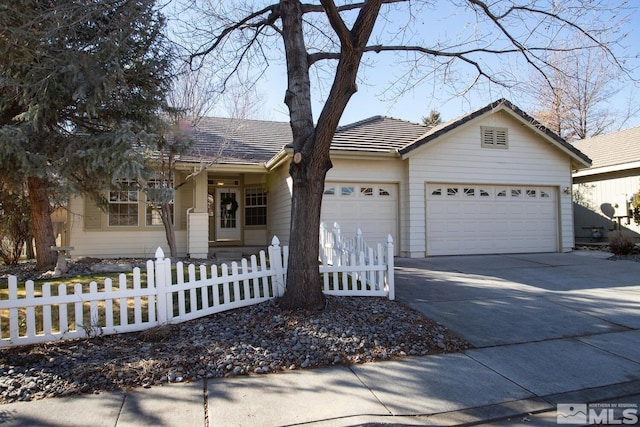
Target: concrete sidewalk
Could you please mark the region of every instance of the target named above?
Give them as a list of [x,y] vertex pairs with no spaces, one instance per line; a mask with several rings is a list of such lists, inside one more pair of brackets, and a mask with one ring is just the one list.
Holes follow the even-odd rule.
[[1,405],[0,425],[95,426],[276,426],[295,425],[340,426],[387,424],[400,425],[451,425],[468,424],[507,425],[556,425],[556,403],[618,402],[640,405],[640,263],[610,261],[573,254],[538,254],[513,256],[447,257],[419,260],[397,259],[397,297],[461,335],[477,347],[463,353],[429,356],[346,367],[339,367],[169,385],[154,388]]

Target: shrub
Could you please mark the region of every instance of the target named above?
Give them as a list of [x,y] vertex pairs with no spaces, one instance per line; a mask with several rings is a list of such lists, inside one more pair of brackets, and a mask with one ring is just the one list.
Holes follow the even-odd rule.
[[12,265],[17,264],[25,243],[29,239],[30,233],[29,204],[27,196],[23,193],[18,192],[16,193],[5,191],[0,187],[0,259],[7,265]]
[[613,231],[608,234],[610,251],[616,255],[628,255],[634,250],[635,244],[629,236],[624,233],[620,231]]

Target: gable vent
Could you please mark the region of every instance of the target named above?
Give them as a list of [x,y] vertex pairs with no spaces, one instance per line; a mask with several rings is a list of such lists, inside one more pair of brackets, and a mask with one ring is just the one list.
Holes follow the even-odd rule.
[[481,142],[483,147],[498,148],[508,148],[508,135],[507,128],[481,127]]

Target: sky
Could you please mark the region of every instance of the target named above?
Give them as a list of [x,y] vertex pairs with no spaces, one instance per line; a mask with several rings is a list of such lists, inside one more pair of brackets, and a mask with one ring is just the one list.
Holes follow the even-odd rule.
[[[488,84],[479,84],[463,95],[449,82],[443,83],[441,74],[396,96],[392,93],[398,86],[398,80],[402,82],[403,68],[400,60],[392,54],[381,53],[367,56],[369,62],[374,61],[370,66],[362,67],[359,75],[358,90],[349,103],[340,123],[344,125],[377,115],[388,116],[419,123],[432,109],[437,110],[446,121],[480,108],[500,98],[506,98],[528,112],[535,108],[517,87],[512,89]],[[438,2],[437,6],[416,12],[411,44],[422,42],[431,46],[436,39],[451,43],[477,37],[478,25],[473,16],[457,11],[447,2]],[[280,121],[289,121],[288,110],[283,101],[286,87],[286,73],[283,61],[271,61],[269,67],[257,87],[261,104],[253,113],[251,118]],[[629,67],[640,66],[640,35],[636,29],[640,27],[640,13],[636,11],[630,15],[630,20],[620,30],[629,34],[625,41],[625,49],[615,52],[621,57],[630,58]],[[640,85],[625,81],[623,88],[606,108],[613,110],[625,110],[630,100],[640,99]],[[485,56],[486,65],[495,70],[509,69],[516,73],[518,80],[528,80],[528,72],[520,64],[510,63],[504,59],[491,59]],[[377,27],[378,31],[392,31],[403,26],[407,15],[399,10],[386,15],[385,20]],[[318,117],[328,90],[315,87],[311,89],[313,94],[314,120]],[[469,80],[464,69],[454,68],[451,72],[458,85]],[[622,127],[640,126],[640,113],[626,123]],[[224,116],[224,112],[214,110],[214,114]],[[640,81],[640,70],[633,77]],[[493,37],[489,32],[485,37]],[[329,86],[325,78],[324,85]]]

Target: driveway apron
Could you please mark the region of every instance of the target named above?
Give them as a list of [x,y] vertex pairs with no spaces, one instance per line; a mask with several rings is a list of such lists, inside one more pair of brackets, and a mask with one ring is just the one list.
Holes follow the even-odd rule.
[[[440,322],[474,346],[465,355],[538,397],[554,396],[546,401],[562,401],[578,391],[588,389],[598,390],[625,385],[625,390],[640,393],[640,263],[629,261],[614,261],[577,253],[437,257],[418,259],[397,259],[396,264],[396,298],[436,321]],[[590,398],[581,394],[580,399]]]

